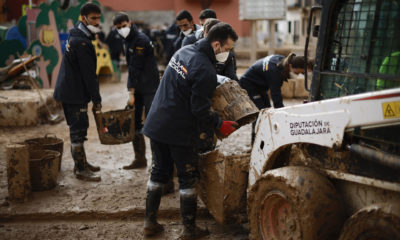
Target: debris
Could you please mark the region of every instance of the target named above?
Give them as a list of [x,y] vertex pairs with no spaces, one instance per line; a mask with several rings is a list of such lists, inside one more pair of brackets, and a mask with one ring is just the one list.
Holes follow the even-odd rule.
[[80,231],[84,230],[88,230],[90,228],[86,225],[84,225],[79,228]]
[[88,194],[85,194],[83,198],[80,200],[85,200],[87,198]]

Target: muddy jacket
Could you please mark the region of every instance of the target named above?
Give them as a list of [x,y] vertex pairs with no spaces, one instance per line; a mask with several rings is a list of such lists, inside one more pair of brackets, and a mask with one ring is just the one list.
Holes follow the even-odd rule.
[[154,94],[156,91],[159,84],[159,74],[156,60],[154,54],[153,46],[149,38],[143,33],[139,32],[136,28],[133,23],[129,34],[125,40],[126,55],[126,59],[128,66],[129,72],[127,86],[129,88],[135,88],[135,93],[144,94]]
[[[272,100],[275,108],[283,107],[283,101],[281,91],[281,87],[284,80],[282,72],[284,70],[276,65],[285,57],[280,55],[271,55],[264,58],[257,60],[244,74],[240,79],[239,84],[240,82],[241,87],[245,89],[249,92],[266,95],[268,90],[270,90]],[[268,105],[263,107],[269,107]]]
[[[230,52],[227,61],[223,63],[217,62],[216,65],[217,74],[227,77],[234,80],[238,81],[238,78],[236,74],[237,67],[236,66],[236,59],[234,54],[231,50]],[[192,44],[201,39],[204,37],[204,33],[203,28],[200,28],[200,29],[189,35],[184,38],[182,43],[182,47],[186,46],[187,45]]]
[[96,74],[97,60],[95,50],[91,40],[95,38],[82,22],[78,22],[76,26],[70,30],[68,41],[65,50],[53,95],[56,100],[64,103],[75,104],[82,104],[90,102],[97,103],[101,103],[101,97],[99,91],[99,84]]
[[179,50],[171,59],[164,73],[160,86],[157,91],[145,123],[143,133],[152,139],[163,143],[175,145],[196,147],[202,129],[209,128],[213,129],[219,125],[221,121],[217,114],[210,109],[211,105],[211,97],[217,85],[216,71],[214,66],[216,61],[213,49],[207,39],[203,39],[193,44],[185,47]]

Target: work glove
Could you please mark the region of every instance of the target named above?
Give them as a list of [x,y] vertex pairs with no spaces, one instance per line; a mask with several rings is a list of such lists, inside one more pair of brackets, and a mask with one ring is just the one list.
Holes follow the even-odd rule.
[[102,106],[101,103],[93,103],[92,110],[92,111],[95,115],[96,113],[100,113],[101,111]]
[[239,124],[234,121],[222,121],[221,127],[219,129],[220,133],[226,137],[228,136],[236,130]]

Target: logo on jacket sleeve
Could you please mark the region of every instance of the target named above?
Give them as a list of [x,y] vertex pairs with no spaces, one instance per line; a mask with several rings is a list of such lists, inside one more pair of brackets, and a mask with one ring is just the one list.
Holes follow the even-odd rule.
[[173,57],[172,57],[168,65],[173,69],[184,79],[186,79],[188,72],[187,68],[178,61]]
[[271,58],[271,56],[268,56],[264,58],[263,61],[263,70],[264,72],[268,71],[269,66],[269,62]]
[[144,48],[142,47],[136,47],[136,54],[139,55],[143,55],[144,53]]

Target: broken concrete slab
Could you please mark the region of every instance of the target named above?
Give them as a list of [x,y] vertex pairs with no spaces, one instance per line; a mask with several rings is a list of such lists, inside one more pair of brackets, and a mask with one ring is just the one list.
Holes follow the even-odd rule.
[[0,91],[0,126],[5,127],[10,127],[33,126],[40,124],[49,122],[49,113],[45,105],[46,103],[52,114],[56,113],[61,114],[61,105],[54,100],[53,95],[53,89],[41,89],[40,92],[43,97],[43,102],[41,99],[37,91],[31,90],[12,90]]

